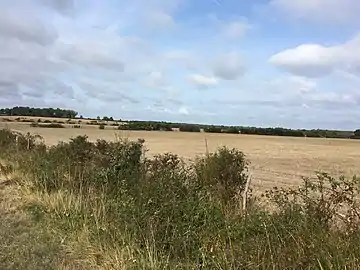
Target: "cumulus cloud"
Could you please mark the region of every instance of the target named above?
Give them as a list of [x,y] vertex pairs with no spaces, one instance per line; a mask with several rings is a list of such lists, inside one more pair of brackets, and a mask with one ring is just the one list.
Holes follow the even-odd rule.
[[272,56],[269,60],[270,63],[291,73],[296,74],[302,76],[313,77],[317,77],[327,75],[332,72],[338,59],[336,59],[335,51],[330,48],[324,47],[320,45],[314,44],[305,44],[297,47],[293,49],[289,49],[276,54]]
[[331,74],[333,71],[338,69],[353,72],[357,72],[357,68],[360,64],[360,34],[346,43],[334,46],[327,47],[317,44],[304,44],[297,47],[280,52],[270,57],[269,62],[281,69],[296,75],[311,77],[319,77]]
[[235,80],[244,75],[245,73],[245,69],[244,62],[240,56],[239,54],[232,52],[230,53],[224,54],[217,57],[214,62],[212,67],[213,71],[213,74],[217,77],[221,79],[228,80]]
[[205,88],[217,85],[218,83],[218,81],[213,77],[209,77],[202,75],[198,74],[195,74],[188,76],[188,79],[199,88]]
[[360,6],[360,2],[356,0],[304,0],[300,1],[292,0],[272,0],[270,3],[270,7],[276,10],[281,12],[281,14],[293,19],[297,19],[304,20],[312,22],[329,23],[346,23],[359,21]]

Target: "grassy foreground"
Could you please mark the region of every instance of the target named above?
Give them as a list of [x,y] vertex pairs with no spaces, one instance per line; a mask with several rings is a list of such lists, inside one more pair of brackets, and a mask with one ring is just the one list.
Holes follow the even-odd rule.
[[[23,256],[23,265],[38,265],[37,269],[59,269],[58,265],[68,265],[64,269],[99,269],[358,269],[360,264],[360,236],[359,179],[334,179],[326,174],[319,174],[316,180],[304,179],[303,185],[295,189],[275,188],[266,192],[263,198],[255,198],[247,188],[248,178],[248,162],[242,152],[236,149],[220,148],[214,153],[195,159],[189,165],[173,154],[158,155],[150,159],[146,158],[142,139],[136,142],[124,140],[109,142],[102,140],[93,143],[81,136],[48,148],[36,136],[19,134],[6,130],[0,130],[0,148],[1,170],[4,175],[17,172],[21,190],[27,190],[23,207],[31,216],[31,226],[38,228],[35,241],[26,241],[21,245],[44,244],[46,252],[39,256]],[[15,232],[12,237],[0,232],[0,243],[7,242],[7,247],[0,249],[0,266],[10,269],[11,256],[20,257],[18,250],[11,248],[20,244]],[[55,264],[42,266],[46,254]],[[67,256],[57,256],[55,252],[63,252]],[[39,252],[29,250],[29,254]]]

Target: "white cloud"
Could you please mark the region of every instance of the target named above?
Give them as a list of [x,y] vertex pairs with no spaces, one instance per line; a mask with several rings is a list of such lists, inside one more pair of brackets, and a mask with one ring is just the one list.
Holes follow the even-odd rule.
[[203,88],[204,88],[217,85],[218,81],[213,77],[209,77],[198,74],[193,74],[188,77],[189,80],[198,87]]
[[169,29],[175,25],[175,21],[174,21],[172,16],[169,14],[161,10],[150,10],[152,11],[147,10],[144,15],[141,24],[142,22],[142,27],[152,31],[157,31],[160,29]]
[[163,73],[159,71],[152,71],[148,76],[146,81],[146,85],[152,88],[158,88],[162,87],[166,85],[165,79]]
[[245,73],[245,69],[244,62],[242,58],[238,53],[232,52],[231,53],[223,54],[218,57],[215,60],[212,67],[213,71],[213,74],[217,77],[226,80],[235,80],[244,75]]
[[327,48],[320,45],[314,44],[305,44],[297,47],[293,49],[289,49],[276,54],[272,56],[269,60],[270,63],[291,73],[296,74],[301,76],[316,77],[327,75],[331,73],[337,60],[335,57],[335,51],[330,48]]
[[235,22],[231,22],[223,26],[223,32],[225,36],[231,39],[238,39],[243,38],[250,27],[249,24],[243,22],[233,21]]
[[97,67],[123,72],[125,67],[123,61],[119,57],[112,54],[108,52],[104,46],[96,46],[96,43],[90,44],[86,44],[85,42],[68,46],[64,46],[60,53],[60,58],[72,64],[78,65],[82,66],[86,68]]
[[357,72],[357,69],[360,65],[360,34],[351,40],[343,44],[330,47],[326,47],[318,44],[306,44],[280,52],[270,57],[269,62],[279,68],[296,75],[310,77],[319,77],[331,74],[335,70],[339,69],[342,70],[346,70],[350,72]]
[[189,115],[190,113],[187,107],[183,106],[179,108],[178,113],[184,115]]
[[347,23],[357,21],[359,21],[360,7],[360,1],[356,0],[272,0],[270,3],[270,7],[275,9],[279,11],[284,15],[292,19],[304,20],[312,22],[329,23]]
[[302,77],[298,76],[293,76],[289,75],[291,76],[286,76],[278,78],[273,79],[267,82],[267,83],[268,84],[263,87],[270,88],[273,92],[277,92],[283,95],[291,95],[289,96],[296,94],[304,94],[313,92],[317,89],[317,85],[316,81]]

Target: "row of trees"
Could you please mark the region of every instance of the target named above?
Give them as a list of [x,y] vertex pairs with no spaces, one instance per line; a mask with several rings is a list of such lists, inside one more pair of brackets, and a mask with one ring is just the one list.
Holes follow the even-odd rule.
[[[281,136],[304,137],[315,137],[338,138],[353,138],[360,139],[360,130],[352,132],[325,130],[305,130],[303,129],[299,130],[280,128],[269,128],[247,127],[234,126],[214,125],[204,125],[181,123],[176,123],[153,121],[123,121],[126,123],[119,126],[119,129],[126,130],[145,130],[154,131],[156,130],[171,131],[175,128],[185,132],[199,132],[202,130],[208,133],[216,133],[247,134],[260,135]],[[12,108],[8,108],[0,109],[0,115],[11,116],[24,116],[45,117],[70,118],[77,118],[78,112],[71,110],[56,108],[42,108],[20,107],[14,107]],[[114,121],[113,117],[105,116],[101,118],[97,116],[97,120],[108,121]],[[84,118],[81,115],[80,118]],[[96,125],[98,123],[94,121]]]
[[137,130],[156,131],[172,131],[172,128],[170,124],[163,122],[155,122],[137,121],[133,121],[135,122],[129,121],[131,122],[127,122],[124,124],[119,125],[118,129],[121,130]]
[[354,137],[354,132],[313,129],[313,130],[298,129],[298,130],[293,129],[279,128],[281,127],[273,128],[243,127],[231,126],[202,125],[181,123],[157,122],[137,121],[130,121],[126,124],[120,126],[119,129],[136,130],[161,130],[170,131],[175,128],[183,132],[201,132],[201,130],[207,133],[218,133],[241,134],[257,135],[280,136],[303,137],[312,137],[335,138],[360,138],[360,130]]
[[9,116],[26,116],[43,117],[47,117],[66,118],[75,118],[78,114],[79,113],[73,110],[72,110],[56,108],[42,108],[22,107],[15,107],[11,108],[6,108],[0,109],[0,115]]

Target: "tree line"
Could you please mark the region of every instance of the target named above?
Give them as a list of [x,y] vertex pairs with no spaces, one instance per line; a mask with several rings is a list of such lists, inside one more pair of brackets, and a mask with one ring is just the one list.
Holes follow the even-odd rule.
[[[235,126],[213,125],[207,125],[183,123],[176,123],[160,121],[121,121],[123,124],[116,124],[120,130],[135,130],[158,131],[172,131],[176,129],[183,132],[195,132],[218,133],[241,134],[259,135],[278,136],[305,137],[343,138],[347,138],[360,139],[360,129],[353,132],[349,131],[326,130],[316,129],[309,130],[303,129],[290,129],[278,127],[273,128],[251,127]],[[76,118],[79,113],[73,110],[54,108],[42,108],[22,107],[18,107],[0,109],[0,115],[9,116],[24,116],[45,117],[68,118]],[[103,116],[102,121],[114,121],[113,117]],[[100,119],[102,118],[97,117],[96,125]],[[81,115],[80,118],[84,118]]]
[[20,107],[16,106],[18,107],[0,109],[0,115],[9,116],[26,116],[43,117],[47,117],[66,118],[76,118],[77,114],[79,113],[73,110],[72,110],[56,108],[40,108],[24,107]]
[[303,137],[333,138],[349,138],[360,139],[360,130],[354,132],[350,131],[328,130],[314,129],[310,130],[302,129],[290,129],[278,127],[274,128],[249,127],[237,126],[226,126],[206,125],[182,123],[156,122],[150,121],[128,121],[119,127],[119,129],[126,130],[157,130],[170,131],[177,129],[182,132],[197,132],[216,133],[239,134],[257,135],[278,136]]

